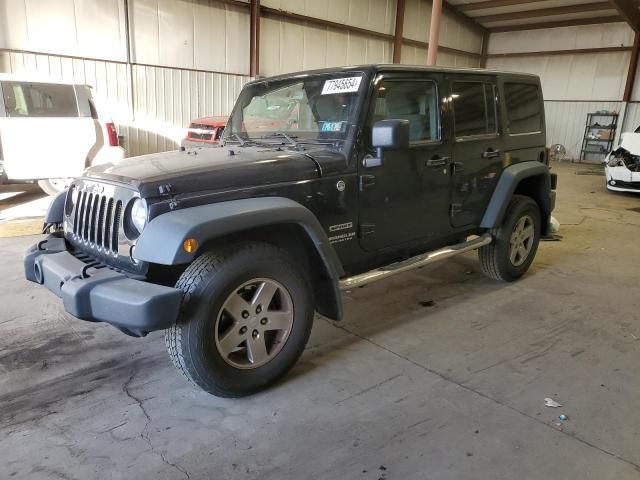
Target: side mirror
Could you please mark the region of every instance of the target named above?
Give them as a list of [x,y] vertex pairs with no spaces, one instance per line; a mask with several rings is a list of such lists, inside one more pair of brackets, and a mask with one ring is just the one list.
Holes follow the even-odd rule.
[[408,148],[409,144],[409,140],[410,124],[408,120],[396,119],[389,119],[387,120],[381,120],[375,123],[372,130],[372,145],[377,151],[377,158],[370,158],[365,160],[365,166],[368,167],[378,166],[382,164],[383,150],[400,150]]

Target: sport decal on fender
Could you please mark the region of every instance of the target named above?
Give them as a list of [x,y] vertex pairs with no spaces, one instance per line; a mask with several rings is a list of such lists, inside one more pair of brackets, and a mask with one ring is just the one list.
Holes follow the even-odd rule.
[[[352,231],[331,236],[328,238],[331,244],[339,243],[351,240],[357,235]],[[333,225],[329,226],[329,232],[332,233],[338,232],[344,230],[348,230],[353,228],[353,222],[345,222],[345,223]]]
[[348,223],[344,223],[330,226],[329,228],[329,232],[333,232],[341,230],[349,229],[353,227],[353,223],[351,222],[346,222]]
[[322,95],[343,93],[356,92],[358,91],[362,77],[358,76],[359,77],[351,77],[335,79],[325,81],[323,86]]

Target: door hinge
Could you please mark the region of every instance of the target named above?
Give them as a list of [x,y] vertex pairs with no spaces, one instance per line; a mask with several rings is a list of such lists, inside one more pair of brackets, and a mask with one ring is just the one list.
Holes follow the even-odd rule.
[[361,175],[360,178],[360,191],[362,191],[366,188],[367,188],[371,187],[375,185],[375,176],[373,175]]
[[450,209],[450,216],[453,217],[459,213],[460,213],[463,211],[462,204],[456,203],[452,203]]
[[361,238],[368,235],[373,234],[375,231],[375,225],[373,224],[361,224],[359,227],[359,235]]

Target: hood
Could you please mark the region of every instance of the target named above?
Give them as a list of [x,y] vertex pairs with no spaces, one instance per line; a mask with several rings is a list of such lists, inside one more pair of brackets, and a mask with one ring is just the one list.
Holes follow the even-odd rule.
[[215,127],[225,126],[228,120],[229,116],[214,116],[210,117],[203,117],[192,120],[189,124],[198,124],[207,125]]
[[640,155],[640,133],[624,132],[621,138],[621,142],[619,146],[623,148],[629,152],[634,155]]
[[322,163],[313,158],[314,153],[285,150],[275,147],[249,147],[229,146],[214,148],[192,149],[154,154],[124,159],[118,162],[93,166],[86,170],[84,176],[89,179],[110,181],[128,184],[138,189],[143,197],[157,196],[159,186],[169,184],[172,193],[177,194],[201,191],[225,190],[313,179],[323,175],[323,163],[333,174],[338,168],[346,169],[345,156],[338,152],[322,150],[316,151]]

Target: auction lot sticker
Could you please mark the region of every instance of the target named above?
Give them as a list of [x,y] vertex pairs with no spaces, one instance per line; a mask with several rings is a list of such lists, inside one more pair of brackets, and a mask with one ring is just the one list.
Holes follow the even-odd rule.
[[322,92],[322,95],[342,93],[357,92],[359,88],[362,76],[356,77],[351,77],[335,79],[325,81]]

